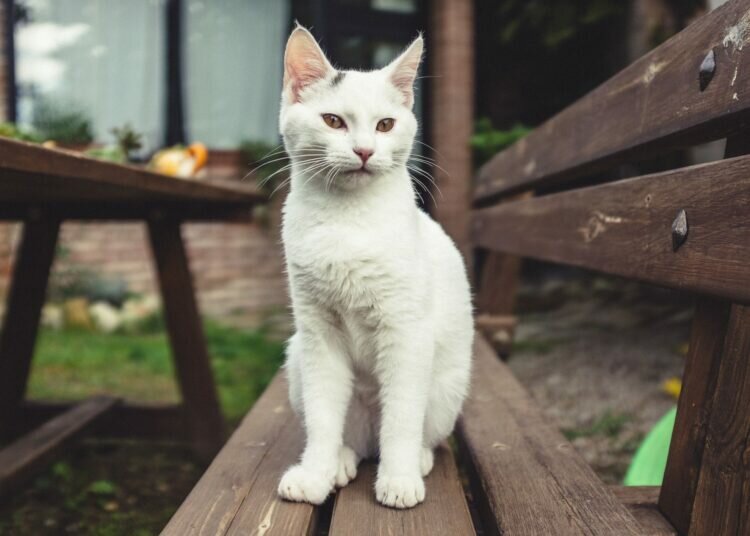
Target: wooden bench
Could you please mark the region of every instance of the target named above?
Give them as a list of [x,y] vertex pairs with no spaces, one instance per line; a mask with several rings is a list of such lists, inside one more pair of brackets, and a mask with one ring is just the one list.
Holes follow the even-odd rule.
[[[472,390],[455,435],[455,448],[441,448],[435,470],[428,478],[425,503],[407,512],[379,507],[373,496],[373,465],[363,466],[356,480],[320,508],[278,500],[276,486],[284,468],[299,458],[304,434],[288,403],[283,375],[278,375],[164,530],[168,536],[243,534],[407,534],[604,535],[639,534],[750,535],[750,306],[750,155],[750,138],[743,133],[750,123],[750,0],[733,0],[703,18],[575,103],[483,167],[478,176],[473,217],[473,240],[483,259],[478,301],[484,330],[491,329],[493,315],[508,315],[520,256],[578,266],[683,290],[697,295],[690,346],[666,475],[662,488],[606,487],[560,433],[551,426],[481,333],[477,335]],[[726,160],[618,181],[615,166],[728,135]],[[602,184],[576,188],[580,178]]]
[[[254,190],[240,184],[219,184],[168,177],[140,168],[95,160],[78,154],[0,138],[0,220],[22,221],[23,228],[16,254],[0,340],[0,439],[15,441],[0,451],[0,496],[6,493],[47,463],[64,445],[87,431],[101,436],[180,440],[190,443],[198,456],[210,461],[227,439],[209,362],[180,227],[183,221],[250,221],[252,207],[263,198]],[[169,405],[138,405],[100,396],[78,404],[24,400],[42,307],[61,225],[64,220],[125,220],[146,222],[159,279],[166,321],[182,403]]]

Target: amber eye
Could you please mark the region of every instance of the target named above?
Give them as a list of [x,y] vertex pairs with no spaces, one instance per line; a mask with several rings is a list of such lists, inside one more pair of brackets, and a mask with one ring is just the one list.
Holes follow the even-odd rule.
[[377,125],[376,130],[380,132],[387,132],[391,130],[395,124],[395,120],[391,118],[386,118],[379,121]]
[[333,114],[323,114],[322,116],[327,125],[332,128],[336,129],[340,129],[346,126],[344,122],[340,117]]

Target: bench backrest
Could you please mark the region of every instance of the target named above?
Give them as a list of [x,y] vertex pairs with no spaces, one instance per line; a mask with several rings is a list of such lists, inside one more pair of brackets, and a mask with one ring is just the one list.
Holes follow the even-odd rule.
[[[681,533],[750,533],[750,502],[742,491],[750,488],[745,448],[750,434],[750,313],[745,305],[750,304],[750,155],[750,85],[750,0],[733,0],[708,14],[536,129],[509,149],[495,156],[478,172],[471,228],[474,246],[491,253],[481,278],[479,296],[503,294],[494,282],[508,279],[501,270],[511,264],[506,254],[572,265],[689,291],[699,296],[671,451],[659,507]],[[727,137],[725,160],[617,181],[616,166],[641,161],[665,151]],[[574,185],[596,174],[598,185],[580,188]],[[517,195],[540,190],[558,192],[544,195]]]

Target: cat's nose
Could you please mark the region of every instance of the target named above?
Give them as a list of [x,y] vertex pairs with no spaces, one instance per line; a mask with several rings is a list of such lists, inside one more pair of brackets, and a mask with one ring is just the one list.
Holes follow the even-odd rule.
[[374,152],[374,149],[354,148],[353,150],[355,154],[357,154],[361,160],[363,165],[365,165]]

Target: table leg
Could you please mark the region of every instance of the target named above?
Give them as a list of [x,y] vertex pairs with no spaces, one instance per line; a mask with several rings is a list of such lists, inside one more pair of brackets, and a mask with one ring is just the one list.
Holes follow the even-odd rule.
[[208,461],[218,452],[225,439],[225,426],[221,413],[208,355],[206,341],[203,331],[179,222],[162,220],[149,222],[149,234],[158,274],[164,306],[164,312],[179,384],[186,412],[195,453]]
[[18,404],[22,401],[29,375],[40,318],[46,295],[47,284],[59,233],[60,221],[42,220],[25,222],[20,244],[18,248],[0,339],[0,434],[6,434],[11,428]]

